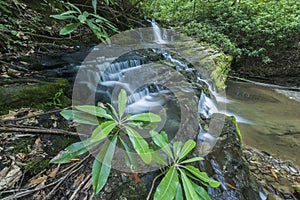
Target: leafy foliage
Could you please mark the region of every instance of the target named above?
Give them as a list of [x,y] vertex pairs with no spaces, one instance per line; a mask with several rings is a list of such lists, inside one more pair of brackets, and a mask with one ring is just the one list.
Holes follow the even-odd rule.
[[[205,172],[201,172],[196,168],[187,164],[204,159],[200,157],[194,157],[189,159],[185,159],[186,157],[196,145],[195,141],[189,140],[183,144],[175,141],[172,152],[166,132],[157,133],[153,128],[149,130],[153,142],[149,143],[141,136],[137,129],[141,128],[145,130],[145,127],[154,127],[148,124],[154,124],[161,121],[160,116],[152,113],[144,113],[133,115],[126,113],[127,95],[126,91],[122,89],[119,94],[118,99],[118,105],[117,109],[108,103],[108,107],[100,106],[83,105],[74,107],[78,110],[65,110],[61,112],[61,115],[68,120],[83,124],[96,125],[96,127],[89,138],[80,142],[74,143],[69,146],[50,161],[52,163],[64,163],[91,150],[95,151],[101,147],[93,163],[92,172],[92,183],[95,194],[99,193],[106,183],[109,176],[112,165],[112,161],[117,144],[120,144],[123,150],[125,162],[129,170],[133,173],[137,168],[137,158],[132,152],[136,152],[139,156],[146,164],[150,164],[152,161],[166,166],[169,162],[169,169],[159,185],[154,195],[154,199],[164,199],[167,197],[173,199],[182,199],[183,195],[182,188],[183,188],[186,199],[210,199],[206,191],[192,180],[196,180],[206,186],[218,187],[219,183],[208,177]],[[167,161],[157,150],[159,147],[167,156]]]
[[[158,115],[151,113],[145,113],[133,115],[125,114],[125,110],[127,102],[127,95],[125,90],[121,90],[118,99],[118,113],[113,106],[109,104],[112,112],[106,108],[88,105],[76,106],[76,110],[65,110],[61,112],[61,115],[68,120],[72,120],[78,123],[93,125],[97,125],[88,139],[84,141],[72,144],[69,146],[61,153],[51,160],[52,163],[64,163],[92,149],[97,146],[102,145],[93,165],[93,187],[96,194],[103,188],[109,175],[111,167],[111,161],[113,157],[115,148],[118,142],[121,144],[125,152],[125,160],[129,167],[135,166],[135,157],[130,152],[132,151],[129,146],[132,146],[133,148],[145,163],[149,164],[152,160],[152,155],[147,141],[136,131],[136,127],[141,127],[145,123],[155,123],[161,120]],[[124,133],[131,143],[130,145],[124,142]]]
[[173,151],[171,150],[170,145],[166,133],[163,132],[159,133],[152,131],[150,133],[155,144],[161,148],[171,161],[168,167],[168,169],[164,177],[158,186],[154,195],[154,200],[173,199],[182,199],[182,188],[183,188],[186,200],[205,199],[210,199],[210,198],[206,191],[192,180],[196,180],[206,186],[215,187],[219,187],[220,183],[208,177],[205,172],[200,172],[198,169],[191,165],[186,165],[192,162],[203,160],[203,157],[195,157],[188,159],[185,158],[192,150],[196,146],[196,142],[192,140],[188,140],[183,144],[180,142],[176,141],[173,146]]
[[67,35],[73,32],[78,29],[79,26],[82,25],[87,26],[97,37],[99,39],[104,42],[108,41],[109,37],[108,36],[107,30],[113,30],[111,31],[117,32],[117,28],[108,20],[101,16],[97,14],[96,13],[97,7],[96,9],[97,4],[97,1],[92,1],[92,5],[94,10],[94,13],[92,13],[85,11],[82,12],[78,7],[73,4],[69,2],[68,1],[66,7],[67,9],[68,10],[60,14],[54,15],[50,15],[52,18],[60,20],[70,21],[70,23],[63,27],[60,31],[60,35]]
[[278,52],[282,52],[299,45],[300,37],[299,33],[300,21],[300,2],[296,0],[281,0],[277,1],[269,0],[252,0],[234,1],[230,0],[220,1],[209,1],[195,0],[173,1],[169,0],[157,1],[144,1],[141,5],[151,17],[157,20],[167,22],[169,25],[177,27],[190,35],[196,36],[200,41],[204,41],[215,44],[226,52],[236,57],[237,60],[254,59],[263,63],[269,63],[278,56]]

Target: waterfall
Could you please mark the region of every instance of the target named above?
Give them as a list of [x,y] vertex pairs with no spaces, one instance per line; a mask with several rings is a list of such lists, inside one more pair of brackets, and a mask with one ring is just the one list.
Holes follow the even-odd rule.
[[155,42],[159,44],[163,44],[168,43],[163,39],[162,35],[163,36],[161,32],[161,30],[157,23],[153,20],[152,19],[151,23],[153,31],[154,41]]

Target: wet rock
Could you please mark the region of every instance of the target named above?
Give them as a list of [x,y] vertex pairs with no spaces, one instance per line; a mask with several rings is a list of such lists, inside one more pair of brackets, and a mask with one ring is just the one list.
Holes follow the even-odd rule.
[[[221,182],[221,186],[218,188],[208,188],[208,192],[212,199],[220,200],[224,199],[235,199],[244,200],[249,199],[253,200],[260,199],[258,189],[258,184],[251,175],[248,165],[245,161],[244,158],[241,145],[241,142],[234,123],[230,118],[226,118],[225,124],[222,132],[220,136],[217,140],[216,144],[212,150],[205,158],[205,160],[199,163],[199,168],[203,171],[207,172],[209,176],[214,178],[220,182]],[[200,154],[202,152],[197,152]]]

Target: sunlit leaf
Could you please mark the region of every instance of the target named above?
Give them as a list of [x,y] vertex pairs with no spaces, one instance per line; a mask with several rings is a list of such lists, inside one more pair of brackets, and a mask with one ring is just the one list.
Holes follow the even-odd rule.
[[170,167],[170,168],[167,173],[162,180],[158,186],[154,195],[154,200],[159,200],[174,199],[175,195],[176,195],[176,191],[179,184],[178,174],[176,169],[174,167]]
[[175,200],[183,200],[182,187],[180,183],[179,182],[176,192]]
[[69,161],[77,156],[81,155],[86,152],[93,148],[97,143],[94,143],[89,139],[85,140],[80,142],[74,143],[69,146],[60,154],[51,160],[50,163],[64,163]]
[[166,141],[164,136],[162,134],[152,130],[151,129],[150,134],[155,144],[161,148],[166,154],[169,158],[173,158],[174,159],[170,146],[170,144]]
[[100,151],[95,160],[94,161],[92,169],[92,179],[93,189],[95,194],[99,193],[106,183],[111,169],[111,164],[115,150],[117,139],[117,135],[115,135],[110,142],[109,139],[103,146]]
[[185,166],[183,167],[187,170],[197,178],[202,181],[206,183],[210,186],[215,188],[220,186],[220,183],[219,182],[214,180],[214,179],[209,178],[206,172],[200,172],[200,170],[192,166],[188,165],[189,166]]
[[200,198],[196,192],[192,184],[192,180],[191,182],[189,178],[188,178],[183,170],[179,169],[180,171],[181,178],[183,185],[185,195],[186,199],[187,200],[200,200]]
[[127,94],[125,90],[123,89],[122,88],[118,96],[118,105],[119,117],[120,119],[123,115],[127,104]]
[[185,158],[187,154],[196,146],[196,142],[192,140],[189,140],[186,142],[185,143],[181,149],[180,153],[179,154],[179,159],[177,160],[180,160],[184,158],[184,156]]
[[161,117],[158,115],[151,113],[143,113],[139,114],[133,115],[128,118],[128,120],[137,121],[152,122],[159,122],[161,121]]
[[108,134],[116,127],[117,123],[114,121],[107,121],[102,123],[92,132],[92,136],[91,139],[93,142],[97,142],[107,137]]
[[72,23],[67,25],[61,29],[59,34],[61,35],[65,35],[69,34],[75,30],[79,27],[80,23]]
[[189,163],[193,162],[198,161],[204,160],[204,158],[200,157],[194,157],[189,159],[188,159],[181,162],[180,163],[180,164]]
[[99,125],[99,122],[97,118],[96,117],[89,114],[74,110],[64,110],[59,113],[64,117],[64,118],[68,120],[72,120],[78,123],[94,125]]
[[113,119],[113,117],[111,115],[107,114],[106,110],[98,106],[86,105],[83,105],[79,106],[75,106],[75,108],[81,111],[86,112],[92,115],[96,115],[96,116],[108,119]]
[[150,151],[149,146],[145,139],[136,131],[130,127],[126,126],[125,127],[130,140],[135,150],[146,164],[148,164],[151,162],[152,158],[151,152]]
[[198,185],[193,182],[192,183],[192,184],[196,192],[200,198],[202,200],[211,200],[210,196],[208,194],[204,188]]

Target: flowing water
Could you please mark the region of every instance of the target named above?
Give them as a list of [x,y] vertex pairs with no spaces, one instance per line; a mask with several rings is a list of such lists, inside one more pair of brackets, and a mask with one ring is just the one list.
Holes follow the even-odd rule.
[[226,92],[228,101],[227,108],[228,113],[237,117],[238,122],[243,138],[243,142],[247,145],[254,147],[258,149],[278,156],[283,159],[291,160],[300,166],[300,157],[299,155],[300,149],[300,89],[297,91],[290,91],[286,89],[276,89],[267,85],[263,85],[230,80],[227,83],[227,90]]

